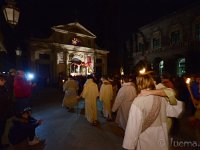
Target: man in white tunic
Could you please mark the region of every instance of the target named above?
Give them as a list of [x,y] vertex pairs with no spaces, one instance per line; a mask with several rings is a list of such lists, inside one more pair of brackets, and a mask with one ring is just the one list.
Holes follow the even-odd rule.
[[124,78],[124,82],[122,86],[119,90],[116,97],[115,102],[112,108],[112,112],[116,112],[117,110],[117,115],[115,121],[121,128],[125,130],[128,118],[130,108],[132,103],[134,99],[137,95],[136,88],[134,83],[129,81],[129,76],[125,76]]
[[[140,150],[167,150],[168,148],[168,136],[166,118],[167,110],[166,110],[168,101],[166,101],[164,97],[162,97],[154,95],[150,95],[148,96],[137,96],[133,102],[131,106],[131,108],[129,112],[129,116],[126,129],[123,143],[123,147],[126,149],[133,150],[135,149]],[[136,78],[138,90],[139,92],[144,89],[154,90],[155,89],[155,85],[153,80],[150,75],[146,74],[145,75],[141,75]],[[168,105],[168,106],[172,106],[173,105]]]
[[97,105],[96,100],[97,102],[97,98],[99,95],[99,93],[97,85],[93,80],[92,76],[89,75],[87,78],[87,80],[84,86],[83,91],[81,94],[81,98],[82,96],[85,100],[85,115],[87,119],[92,125],[96,125],[97,117]]

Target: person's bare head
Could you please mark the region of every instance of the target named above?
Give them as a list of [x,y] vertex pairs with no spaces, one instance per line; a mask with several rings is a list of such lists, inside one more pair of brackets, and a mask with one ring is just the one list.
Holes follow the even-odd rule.
[[25,75],[24,71],[20,70],[17,71],[17,76],[23,78],[25,77]]
[[151,75],[149,74],[140,74],[142,75],[138,75],[136,78],[137,89],[138,91],[139,92],[144,89],[148,89],[153,90],[155,89],[155,86],[154,81]]

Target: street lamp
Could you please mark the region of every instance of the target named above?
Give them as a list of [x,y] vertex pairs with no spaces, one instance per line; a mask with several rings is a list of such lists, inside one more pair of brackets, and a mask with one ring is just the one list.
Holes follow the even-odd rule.
[[[19,8],[16,7],[16,1],[14,0],[5,0],[5,2],[3,6],[2,5],[2,9],[5,19],[6,23],[13,29],[18,25],[19,18],[20,14],[20,12]],[[19,66],[19,60],[21,56],[21,50],[17,49],[16,51],[15,49],[16,55],[16,66]],[[12,65],[13,58],[11,57],[15,55],[9,55],[8,53],[7,57],[8,55],[8,62],[10,61]],[[10,52],[14,52],[13,49],[12,51],[8,51]],[[14,30],[12,30],[13,31],[14,33]]]
[[22,50],[18,47],[15,52],[16,52],[17,57],[18,56],[21,56],[22,52]]
[[6,0],[6,4],[4,5],[2,9],[3,9],[4,16],[7,23],[12,27],[16,26],[17,25],[19,20],[20,12],[19,8],[16,7],[16,3],[15,0]]
[[18,69],[22,69],[20,68],[21,66],[21,59],[22,51],[19,47],[15,50],[16,54],[16,68]]

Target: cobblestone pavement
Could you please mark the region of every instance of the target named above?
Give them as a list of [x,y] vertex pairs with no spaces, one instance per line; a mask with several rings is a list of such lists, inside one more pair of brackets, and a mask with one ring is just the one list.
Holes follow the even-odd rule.
[[[43,140],[40,144],[33,146],[28,146],[27,141],[23,141],[23,142],[15,146],[10,146],[7,150],[121,150],[124,132],[113,122],[107,122],[102,116],[100,112],[102,103],[98,102],[98,125],[95,127],[90,125],[87,121],[84,116],[84,102],[82,99],[75,108],[74,112],[70,112],[66,109],[61,107],[62,103],[63,93],[57,89],[51,88],[47,88],[43,89],[40,89],[34,92],[32,100],[33,104],[33,117],[44,120],[44,123],[36,129],[37,135]],[[186,119],[187,114],[186,112],[180,120],[180,127],[176,134],[170,137],[169,143],[171,146],[170,150],[196,150],[200,149],[198,146],[199,128],[189,126]],[[6,137],[8,131],[6,131],[4,139],[3,139],[6,144],[8,141]],[[12,121],[8,121],[7,129],[8,129]]]

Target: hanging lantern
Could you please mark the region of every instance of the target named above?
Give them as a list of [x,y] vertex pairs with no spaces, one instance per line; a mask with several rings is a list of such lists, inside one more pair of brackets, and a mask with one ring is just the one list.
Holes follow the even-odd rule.
[[17,56],[21,56],[22,54],[22,50],[18,47],[15,51]]
[[4,5],[2,9],[4,14],[5,19],[8,24],[12,26],[12,27],[17,25],[19,20],[20,12],[19,8],[16,7],[16,2],[13,0],[6,0],[6,4]]

